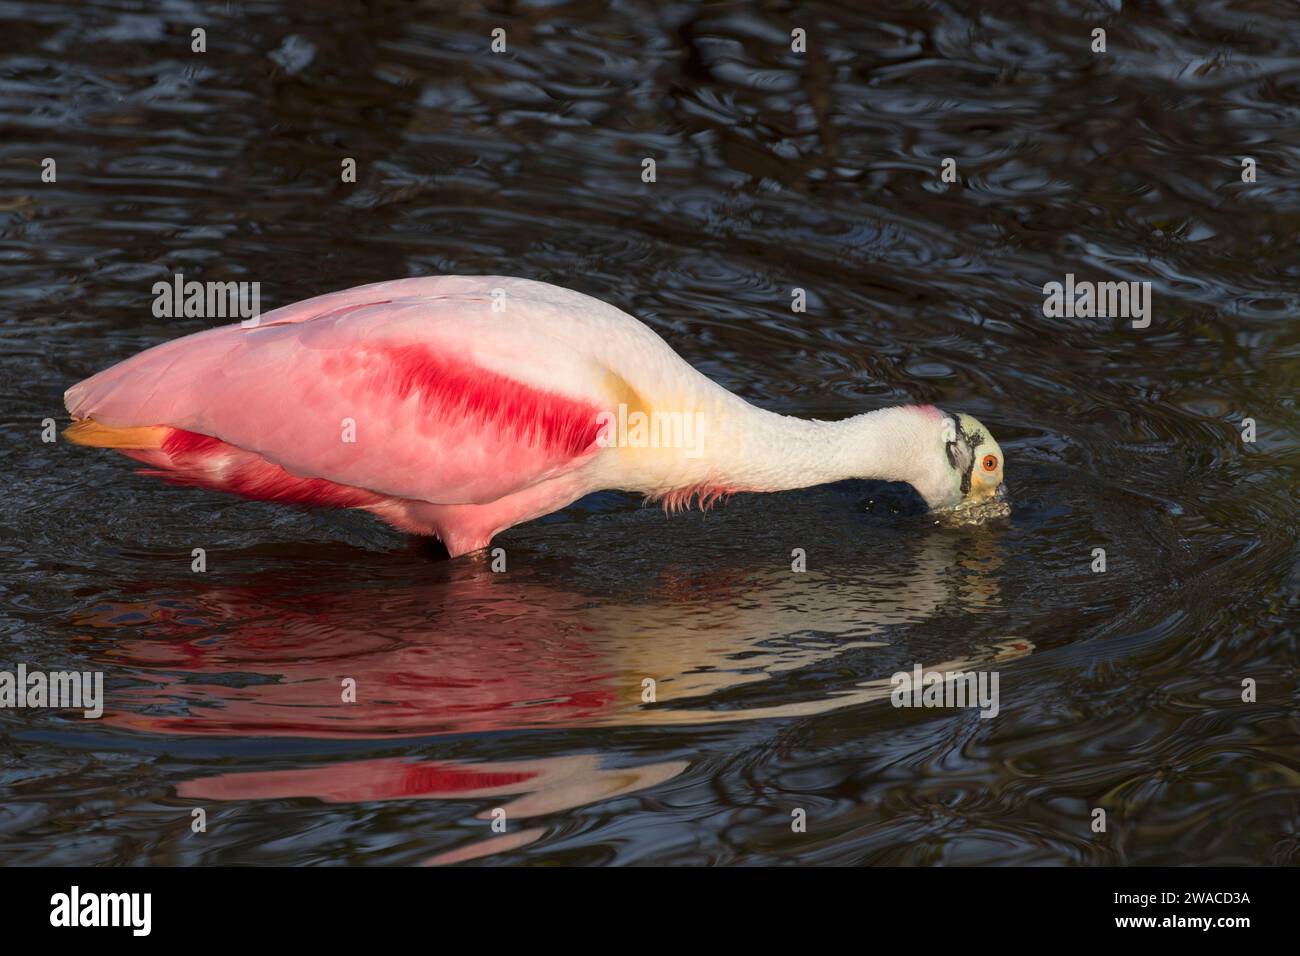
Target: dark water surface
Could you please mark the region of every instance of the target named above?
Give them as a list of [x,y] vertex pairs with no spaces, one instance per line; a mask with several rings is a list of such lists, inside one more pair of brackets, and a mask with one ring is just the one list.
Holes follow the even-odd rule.
[[[845,4],[604,4],[140,3],[0,2],[0,463],[6,486],[0,529],[0,668],[103,670],[109,704],[98,722],[64,711],[0,710],[0,862],[410,864],[474,859],[513,863],[1292,863],[1300,861],[1300,669],[1297,646],[1300,322],[1300,15],[1286,2]],[[900,402],[931,402],[981,418],[1006,449],[1012,517],[973,528],[940,528],[866,482],[735,500],[709,513],[673,517],[612,492],[502,535],[506,574],[473,557],[447,562],[361,514],[302,512],[159,484],[116,455],[40,440],[68,385],[143,348],[213,323],[153,317],[151,286],[179,271],[189,279],[261,281],[264,310],[352,284],[435,273],[516,274],[579,289],[639,315],[703,372],[763,407],[828,419]],[[1001,713],[890,707],[888,676],[918,663],[998,671]],[[1042,286],[1066,275],[1152,283],[1151,327],[1116,318],[1045,318]],[[960,184],[939,180],[942,158],[956,158]],[[342,158],[358,160],[357,184],[339,182]],[[492,28],[506,28],[507,53],[488,52]],[[340,681],[358,681],[358,703],[340,704]],[[207,53],[190,52],[192,27],[207,28]],[[790,51],[792,28],[808,30],[808,53]],[[641,182],[642,158],[657,159],[657,183]],[[807,551],[808,573],[791,573],[792,549]],[[57,183],[40,182],[45,156],[57,159]],[[1107,53],[1089,50],[1096,26],[1107,28]],[[1241,182],[1244,156],[1257,160],[1258,182]],[[790,311],[793,288],[807,290],[807,313]],[[644,678],[657,680],[658,703],[641,702]],[[202,547],[208,571],[191,573],[191,549]],[[491,832],[493,809],[506,809],[507,833]]]

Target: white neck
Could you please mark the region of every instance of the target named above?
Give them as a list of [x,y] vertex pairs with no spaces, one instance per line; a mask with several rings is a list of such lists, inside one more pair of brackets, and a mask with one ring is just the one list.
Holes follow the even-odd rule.
[[658,496],[690,487],[769,492],[795,489],[853,478],[909,482],[928,500],[942,493],[947,469],[943,454],[943,413],[932,406],[904,406],[888,408],[833,422],[802,419],[762,410],[729,393],[704,416],[707,430],[702,454],[690,459],[673,455],[671,467],[640,472],[643,480],[631,489]]
[[756,413],[745,417],[738,458],[725,462],[724,471],[739,485],[758,491],[782,491],[852,478],[913,482],[925,479],[928,473],[927,451],[937,452],[943,414],[929,406],[905,406],[888,408],[832,422],[801,419],[772,413],[749,406]]

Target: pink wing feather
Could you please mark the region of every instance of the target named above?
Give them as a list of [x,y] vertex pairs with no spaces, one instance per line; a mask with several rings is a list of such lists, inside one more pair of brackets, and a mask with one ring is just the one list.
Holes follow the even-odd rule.
[[[603,369],[538,331],[537,323],[511,323],[508,314],[498,314],[473,280],[441,280],[430,295],[430,280],[412,279],[367,286],[315,298],[267,314],[255,329],[233,325],[201,332],[148,350],[70,388],[64,398],[73,417],[116,427],[164,425],[178,429],[165,450],[135,456],[163,468],[176,467],[183,454],[255,454],[294,476],[400,498],[445,504],[487,503],[567,472],[597,449],[598,409],[607,406]],[[231,449],[184,437],[184,431],[218,439]],[[278,497],[233,487],[254,497]]]

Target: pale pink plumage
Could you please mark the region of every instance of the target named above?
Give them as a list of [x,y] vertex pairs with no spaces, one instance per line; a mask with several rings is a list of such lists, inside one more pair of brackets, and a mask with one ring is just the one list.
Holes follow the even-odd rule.
[[[931,408],[884,410],[858,419],[874,419],[868,429],[786,418],[753,407],[692,369],[643,323],[596,299],[546,284],[512,278],[447,276],[385,282],[313,298],[266,314],[256,327],[224,326],[159,345],[71,387],[64,397],[72,417],[107,431],[108,439],[85,442],[116,447],[170,480],[276,501],[365,508],[406,531],[439,536],[453,556],[484,547],[504,528],[553,511],[594,490],[620,488],[663,499],[672,508],[739,490],[778,490],[862,474],[925,483],[911,444],[919,426],[937,432],[942,415]],[[710,426],[699,449],[603,447],[598,415],[619,408],[698,415]],[[861,454],[879,457],[881,467],[862,468]],[[140,441],[140,429],[157,428],[157,441]]]

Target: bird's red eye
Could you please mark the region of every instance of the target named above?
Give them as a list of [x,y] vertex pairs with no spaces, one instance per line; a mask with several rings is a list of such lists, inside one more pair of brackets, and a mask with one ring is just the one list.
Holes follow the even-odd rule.
[[998,458],[994,455],[989,454],[983,458],[982,467],[987,472],[994,472],[998,465]]

